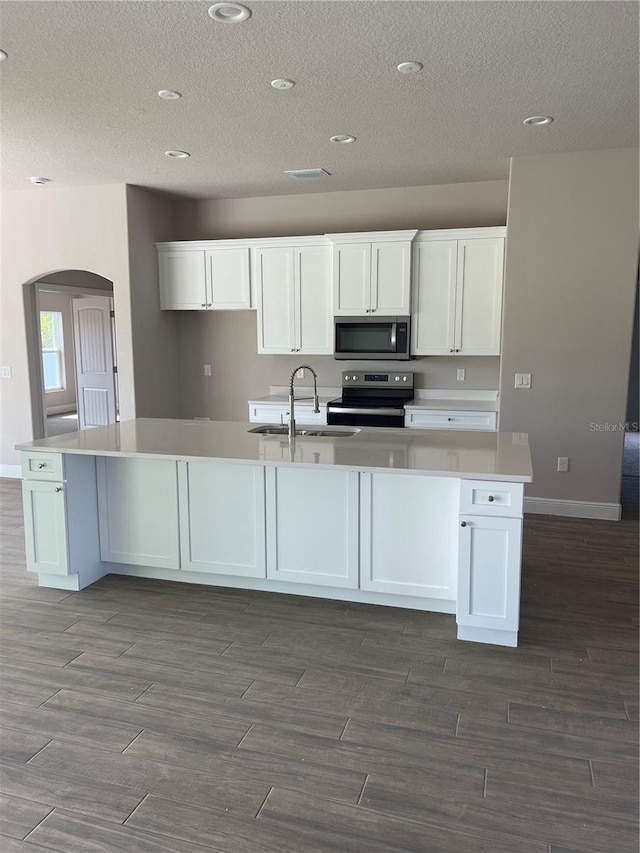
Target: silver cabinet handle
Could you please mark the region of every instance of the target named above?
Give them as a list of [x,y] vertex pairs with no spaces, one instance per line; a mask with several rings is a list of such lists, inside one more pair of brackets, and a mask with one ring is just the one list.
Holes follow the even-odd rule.
[[202,303],[201,306],[202,308],[206,308],[207,307],[206,303]]
[[466,527],[467,526],[467,522],[466,521],[462,521],[460,526],[462,527]]
[[41,462],[38,464],[38,468],[41,469],[45,468],[47,463]]
[[56,493],[62,492],[62,487],[60,486],[61,487],[56,487],[55,490]]
[[456,350],[453,349],[450,349],[449,352],[452,353]]
[[451,417],[447,417],[447,421],[449,422],[453,421],[453,418]]
[[488,496],[488,501],[490,502],[494,502],[495,499],[493,495],[489,495],[491,496]]

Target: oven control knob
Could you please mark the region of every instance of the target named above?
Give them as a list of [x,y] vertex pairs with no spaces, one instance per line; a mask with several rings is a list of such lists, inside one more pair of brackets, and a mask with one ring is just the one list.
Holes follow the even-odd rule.
[[356,375],[354,375],[351,377],[353,381],[354,381],[358,380],[358,376]]
[[351,377],[349,375],[345,375],[345,381],[349,381]]
[[403,378],[403,382],[407,382],[408,381],[408,377],[405,375]]
[[395,381],[398,382],[400,381],[401,377],[399,376],[395,376]]

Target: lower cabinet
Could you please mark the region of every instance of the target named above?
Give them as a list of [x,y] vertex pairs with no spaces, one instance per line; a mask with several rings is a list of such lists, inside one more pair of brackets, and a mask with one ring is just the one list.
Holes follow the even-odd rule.
[[100,550],[103,561],[172,569],[180,569],[177,462],[173,460],[112,457],[96,457],[97,468]]
[[267,549],[267,578],[334,587],[358,589],[359,538],[358,533],[358,473],[351,471],[286,467],[268,467],[266,471]]
[[23,501],[26,549],[26,564],[28,570],[48,574],[65,575],[69,574],[68,561],[66,506],[63,482],[52,482],[32,480],[23,480]]
[[[517,632],[519,621],[521,546],[522,538],[522,519],[481,515],[460,515],[459,520],[459,561],[457,619],[459,628],[487,629],[508,632]],[[482,634],[476,634],[462,639],[482,639]]]
[[422,477],[393,474],[362,473],[361,478],[361,555],[360,588],[371,591],[452,600],[456,595],[456,579],[457,519],[459,499],[459,480],[451,478]]
[[179,462],[181,565],[183,570],[261,578],[266,577],[265,488],[265,470],[264,466],[203,462]]
[[405,410],[405,427],[411,428],[443,430],[447,429],[495,431],[497,424],[497,413],[489,411],[483,412],[475,411],[422,409],[413,408]]

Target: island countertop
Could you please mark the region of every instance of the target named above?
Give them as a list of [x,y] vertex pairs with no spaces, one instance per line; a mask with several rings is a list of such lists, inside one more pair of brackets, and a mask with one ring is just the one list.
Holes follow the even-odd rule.
[[[19,450],[102,456],[173,458],[180,460],[208,460],[318,467],[344,467],[362,471],[396,473],[525,483],[532,481],[532,467],[527,435],[522,433],[420,430],[373,428],[360,428],[355,435],[347,437],[297,437],[291,445],[286,436],[263,436],[248,431],[253,425],[243,422],[160,419],[138,419],[23,443],[16,446]],[[322,427],[331,433],[332,427]]]

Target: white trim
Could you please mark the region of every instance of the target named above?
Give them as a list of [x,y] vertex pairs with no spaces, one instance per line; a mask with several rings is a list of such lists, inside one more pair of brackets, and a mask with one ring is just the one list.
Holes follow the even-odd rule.
[[524,497],[524,513],[555,515],[559,516],[619,521],[622,515],[622,508],[620,503],[587,502],[558,499],[548,499],[537,497]]
[[411,230],[391,231],[351,232],[326,234],[325,236],[332,244],[347,243],[370,242],[379,242],[412,241],[418,232],[416,228]]
[[5,478],[14,478],[21,479],[22,477],[21,465],[12,465],[0,464],[0,477]]
[[497,227],[485,227],[418,231],[415,238],[415,242],[473,239],[494,238],[502,238],[506,237],[506,226],[501,226]]
[[322,245],[326,246],[330,245],[329,240],[323,235],[312,235],[308,236],[274,237],[248,239],[250,238],[185,241],[159,242],[155,244],[159,253],[178,250],[186,251],[232,249],[245,248],[249,249],[286,246],[288,247]]

